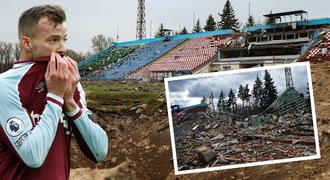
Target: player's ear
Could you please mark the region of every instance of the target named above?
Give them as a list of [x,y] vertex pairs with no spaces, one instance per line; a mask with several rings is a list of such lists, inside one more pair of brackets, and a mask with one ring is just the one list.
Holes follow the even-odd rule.
[[32,51],[32,47],[31,40],[30,38],[26,36],[22,36],[20,40],[21,46],[23,48],[27,51],[29,52]]

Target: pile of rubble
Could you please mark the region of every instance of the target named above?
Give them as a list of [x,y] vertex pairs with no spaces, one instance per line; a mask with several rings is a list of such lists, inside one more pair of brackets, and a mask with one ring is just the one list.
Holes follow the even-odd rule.
[[[229,116],[212,113],[203,112],[199,112],[192,114],[181,123],[174,126],[174,134],[178,166],[179,170],[197,169],[208,167],[213,167],[263,161],[301,157],[316,155],[316,149],[312,115],[310,112],[301,111],[298,113],[289,113],[279,116],[264,117],[268,121],[253,121],[246,119],[233,118]],[[255,124],[252,123],[259,122]]]

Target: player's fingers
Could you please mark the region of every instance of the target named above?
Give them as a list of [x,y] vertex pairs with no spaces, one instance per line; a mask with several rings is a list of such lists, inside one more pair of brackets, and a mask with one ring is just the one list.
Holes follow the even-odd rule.
[[69,57],[68,56],[69,64],[70,62],[72,69],[73,67],[73,72],[75,76],[79,81],[80,79],[80,77],[78,69],[77,62],[72,59]]
[[55,54],[53,51],[51,54],[50,60],[48,65],[49,67],[49,73],[56,72],[56,61]]
[[67,77],[68,76],[67,72],[68,74],[68,68],[67,64],[63,58],[58,54],[56,54],[56,58],[58,62],[57,61],[58,67],[58,69],[56,69],[60,72],[59,73],[63,74]]

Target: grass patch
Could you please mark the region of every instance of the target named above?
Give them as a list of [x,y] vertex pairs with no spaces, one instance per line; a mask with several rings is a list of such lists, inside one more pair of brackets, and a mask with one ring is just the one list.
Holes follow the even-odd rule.
[[151,115],[164,103],[154,98],[153,98],[151,99],[147,102],[146,114],[150,116]]
[[95,110],[106,112],[114,112],[119,111],[126,110],[133,106],[140,104],[147,104],[147,115],[150,115],[154,113],[156,109],[160,107],[164,103],[158,100],[157,101],[157,96],[162,93],[164,93],[164,84],[160,83],[128,83],[108,82],[105,81],[101,82],[81,82],[85,90],[88,107]]

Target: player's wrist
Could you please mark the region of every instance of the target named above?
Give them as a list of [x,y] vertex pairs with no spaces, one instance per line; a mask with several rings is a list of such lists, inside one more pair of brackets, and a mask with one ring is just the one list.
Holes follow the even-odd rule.
[[71,112],[75,110],[78,106],[75,101],[71,98],[69,99],[64,99],[64,108],[66,112]]
[[54,94],[55,95],[63,99],[64,99],[64,95],[66,95],[64,93],[56,92],[57,91],[48,90],[48,93]]

